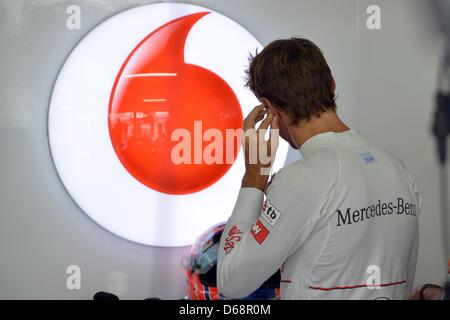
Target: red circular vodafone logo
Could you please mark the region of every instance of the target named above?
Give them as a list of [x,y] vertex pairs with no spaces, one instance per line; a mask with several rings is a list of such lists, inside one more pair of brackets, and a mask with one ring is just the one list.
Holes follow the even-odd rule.
[[[142,183],[155,190],[171,194],[186,194],[204,189],[222,177],[232,165],[224,161],[213,165],[194,159],[189,163],[174,163],[172,153],[177,144],[170,136],[173,131],[180,128],[186,128],[191,134],[191,150],[199,148],[203,151],[207,145],[203,143],[203,132],[198,136],[195,131],[195,122],[201,124],[201,131],[213,128],[219,130],[225,138],[227,129],[237,129],[242,127],[242,111],[238,100],[231,87],[218,75],[203,67],[187,63],[184,58],[184,48],[187,36],[194,24],[211,12],[198,12],[169,21],[145,37],[133,50],[127,58],[117,77],[112,91],[109,108],[109,127],[113,146],[121,162],[130,174]],[[235,143],[234,147],[233,161],[236,157],[239,143]],[[222,139],[221,149],[226,150],[226,141]],[[194,156],[192,151],[190,157]]]
[[[49,111],[49,138],[52,155],[58,174],[69,194],[86,214],[104,228],[123,238],[143,244],[162,246],[178,246],[191,244],[197,236],[212,225],[227,219],[232,211],[244,169],[239,139],[233,132],[242,127],[242,119],[258,102],[252,93],[244,87],[244,79],[249,55],[262,47],[257,40],[247,31],[235,22],[212,10],[188,4],[163,3],[142,6],[119,13],[97,26],[71,52],[59,74],[52,94]],[[284,164],[288,146],[282,143],[273,167],[278,168]]]

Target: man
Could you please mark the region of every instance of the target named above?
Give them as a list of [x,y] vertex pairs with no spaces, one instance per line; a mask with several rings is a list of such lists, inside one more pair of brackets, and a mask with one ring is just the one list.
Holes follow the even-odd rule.
[[[247,138],[244,146],[246,157],[246,171],[234,210],[223,233],[220,245],[217,276],[219,292],[227,298],[241,298],[250,294],[279,269],[281,269],[281,299],[408,299],[413,288],[418,244],[418,214],[421,209],[421,199],[417,186],[401,161],[387,151],[367,141],[345,125],[336,114],[335,83],[328,65],[319,48],[309,40],[295,38],[274,41],[252,59],[248,72],[248,85],[263,105],[255,108],[244,121],[244,131],[254,129],[256,124],[264,118],[258,130],[265,130],[271,127],[272,135],[279,129],[280,136],[301,153],[303,159],[282,169],[272,180],[268,187],[267,165],[261,161],[249,161],[249,149],[255,138]],[[255,144],[273,157],[276,147],[276,139],[258,139]]]

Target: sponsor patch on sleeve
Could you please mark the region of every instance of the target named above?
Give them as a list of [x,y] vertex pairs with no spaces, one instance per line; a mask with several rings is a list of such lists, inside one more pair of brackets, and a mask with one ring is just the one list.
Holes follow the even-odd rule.
[[228,235],[225,239],[224,250],[226,254],[229,254],[234,248],[236,244],[236,243],[241,241],[241,237],[242,233],[236,226],[232,226],[229,231]]
[[274,227],[278,221],[281,215],[281,212],[280,212],[266,199],[262,208],[261,216],[269,223],[271,227]]
[[259,219],[258,219],[251,229],[251,233],[255,240],[260,244],[262,244],[266,238],[267,238],[270,233],[270,232]]

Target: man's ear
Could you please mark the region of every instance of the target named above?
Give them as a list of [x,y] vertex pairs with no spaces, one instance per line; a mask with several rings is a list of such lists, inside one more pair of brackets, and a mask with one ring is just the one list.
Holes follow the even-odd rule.
[[280,118],[280,116],[279,112],[269,100],[265,98],[261,98],[261,102],[263,103],[264,107],[266,107],[271,113],[279,118]]
[[336,82],[334,78],[332,80],[332,92],[335,93],[336,89]]

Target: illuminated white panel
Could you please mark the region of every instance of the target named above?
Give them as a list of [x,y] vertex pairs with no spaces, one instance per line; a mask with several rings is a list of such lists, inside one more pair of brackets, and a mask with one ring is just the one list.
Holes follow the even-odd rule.
[[[156,191],[137,180],[121,163],[112,145],[108,124],[108,106],[115,80],[128,56],[141,40],[161,26],[174,19],[198,12],[209,12],[192,27],[187,37],[184,50],[185,62],[205,68],[220,76],[233,90],[245,116],[259,103],[250,91],[244,88],[244,71],[247,66],[249,54],[261,49],[261,45],[250,33],[230,19],[216,12],[195,5],[162,3],[143,6],[122,12],[105,21],[89,33],[73,50],[62,68],[55,84],[50,104],[49,119],[49,136],[52,155],[59,175],[66,189],[82,210],[101,226],[120,237],[143,244],[158,246],[176,246],[189,245],[205,230],[218,222],[226,220],[232,212],[244,170],[244,164],[241,151],[235,163],[220,180],[203,190],[189,194],[175,195]],[[170,70],[159,70],[159,72],[135,74],[123,74],[124,78],[132,79],[154,77],[178,77],[177,73]],[[281,141],[275,165],[275,172],[283,165],[289,145]],[[140,100],[147,105],[166,102],[165,96],[145,96]],[[161,112],[157,116],[169,117],[166,113]],[[144,130],[152,130],[144,126]]]

